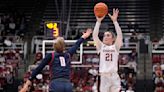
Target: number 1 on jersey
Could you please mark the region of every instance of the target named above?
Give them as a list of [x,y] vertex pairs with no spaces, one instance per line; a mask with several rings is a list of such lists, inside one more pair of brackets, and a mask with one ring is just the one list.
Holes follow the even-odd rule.
[[66,66],[65,59],[64,57],[59,57],[61,66]]
[[112,61],[112,54],[110,53],[106,53],[105,59],[107,60],[105,61]]

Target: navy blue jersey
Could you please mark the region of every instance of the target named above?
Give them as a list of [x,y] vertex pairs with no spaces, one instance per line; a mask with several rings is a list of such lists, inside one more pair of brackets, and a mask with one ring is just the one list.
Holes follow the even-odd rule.
[[51,77],[52,79],[63,78],[69,79],[70,71],[70,54],[68,53],[59,53],[55,52],[54,55],[54,60],[49,64],[50,66],[50,71]]
[[39,66],[33,71],[31,77],[29,78],[30,80],[34,79],[39,72],[48,64],[50,63],[51,64],[50,66],[51,70],[50,71],[52,72],[50,72],[52,76],[53,79],[60,78],[64,78],[69,79],[70,75],[70,58],[76,51],[80,45],[84,40],[84,38],[80,38],[69,50],[68,48],[68,51],[64,53],[60,53],[54,52],[54,58],[52,62],[51,61],[52,57],[52,53],[48,53],[45,57],[41,62]]

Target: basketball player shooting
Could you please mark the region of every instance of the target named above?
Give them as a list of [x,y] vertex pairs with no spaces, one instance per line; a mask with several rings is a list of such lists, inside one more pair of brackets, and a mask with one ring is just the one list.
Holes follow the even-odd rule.
[[105,16],[101,17],[101,18],[96,16],[97,21],[95,26],[94,28],[93,35],[93,39],[96,45],[96,48],[98,52],[100,55],[100,63],[99,67],[100,77],[100,92],[119,92],[121,88],[120,82],[120,78],[117,72],[118,72],[118,59],[119,51],[123,43],[122,38],[123,40],[122,32],[120,27],[117,21],[118,16],[119,12],[119,10],[117,9],[113,9],[113,15],[109,14],[108,15],[111,19],[112,20],[116,30],[117,36],[112,32],[110,31],[104,32],[103,41],[100,41],[99,36],[98,38],[99,28],[101,24],[102,19],[103,20]]

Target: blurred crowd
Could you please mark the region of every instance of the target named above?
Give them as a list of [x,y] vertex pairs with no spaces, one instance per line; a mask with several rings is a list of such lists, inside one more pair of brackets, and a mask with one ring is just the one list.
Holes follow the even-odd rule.
[[12,12],[8,13],[0,13],[0,73],[0,91],[7,92],[7,91],[13,84],[15,80],[18,76],[18,70],[22,64],[24,58],[22,53],[23,53],[22,49],[24,49],[21,47],[24,47],[22,38],[24,35],[24,31],[23,31],[25,27],[24,24],[25,21],[23,16],[22,15],[15,12]]
[[153,79],[155,87],[155,92],[164,92],[164,54],[155,54],[152,56],[153,66]]
[[2,91],[6,92],[7,88],[13,84],[14,83],[14,79],[17,78],[18,74],[18,69],[22,61],[22,57],[20,53],[18,52],[20,51],[14,50],[6,50],[4,53],[0,54],[0,73],[1,71],[0,76],[0,90],[4,90]]
[[13,36],[15,35],[24,36],[25,32],[26,32],[25,27],[25,22],[26,24],[24,16],[22,13],[15,12],[11,12],[9,13],[1,13],[0,16],[0,36]]

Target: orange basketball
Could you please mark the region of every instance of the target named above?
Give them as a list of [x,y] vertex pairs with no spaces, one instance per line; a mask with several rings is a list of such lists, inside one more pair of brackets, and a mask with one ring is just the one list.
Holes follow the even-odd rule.
[[99,2],[101,3],[97,3],[94,7],[94,12],[95,16],[99,17],[100,18],[104,16],[108,13],[108,7],[105,3]]

